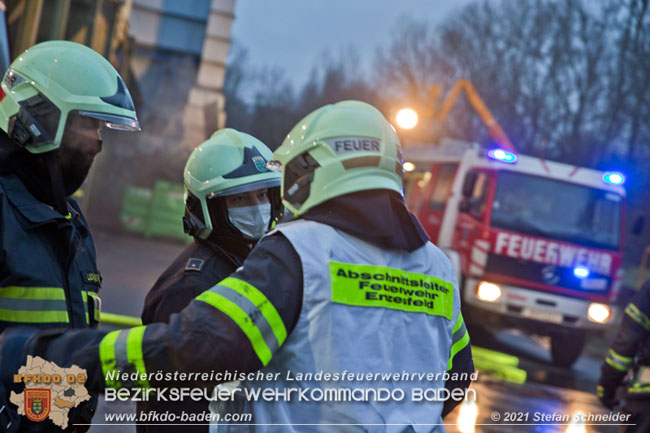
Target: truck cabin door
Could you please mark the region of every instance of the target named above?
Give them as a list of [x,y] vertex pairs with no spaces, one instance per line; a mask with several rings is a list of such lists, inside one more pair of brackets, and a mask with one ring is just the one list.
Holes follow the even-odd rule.
[[463,272],[467,272],[469,268],[469,260],[472,246],[476,240],[484,239],[483,234],[487,229],[491,211],[491,203],[494,197],[495,173],[490,170],[475,169],[467,172],[463,189],[463,196],[459,205],[459,211],[453,236],[452,247],[461,253]]
[[418,218],[432,241],[437,242],[443,217],[448,200],[450,196],[454,178],[458,167],[458,163],[436,163],[431,166],[431,171],[425,173],[421,173],[417,181],[417,186],[411,184],[407,187],[407,204],[409,208]]

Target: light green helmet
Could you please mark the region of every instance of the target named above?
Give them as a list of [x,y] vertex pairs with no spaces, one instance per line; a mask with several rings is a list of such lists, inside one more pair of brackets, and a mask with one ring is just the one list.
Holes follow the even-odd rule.
[[0,126],[12,139],[32,153],[40,154],[59,148],[68,118],[73,114],[102,120],[108,128],[128,130],[140,130],[132,99],[120,75],[104,57],[84,45],[67,41],[47,41],[31,47],[14,60],[5,74],[1,84],[0,99]]
[[271,205],[271,218],[269,228],[283,216],[283,208],[280,194],[281,174],[268,170],[267,165],[272,156],[271,150],[257,138],[229,127],[217,131],[206,141],[197,146],[191,154],[185,166],[184,175],[186,210],[183,220],[186,233],[206,240],[214,230],[219,233],[241,234],[240,230],[233,226],[228,217],[227,208],[223,197],[235,194],[268,188]]
[[282,196],[285,206],[295,214],[301,214],[324,201],[353,192],[377,189],[387,189],[402,193],[403,162],[401,146],[394,128],[374,106],[358,101],[343,101],[335,104],[322,107],[309,114],[294,127],[274,154],[272,165],[282,169]]

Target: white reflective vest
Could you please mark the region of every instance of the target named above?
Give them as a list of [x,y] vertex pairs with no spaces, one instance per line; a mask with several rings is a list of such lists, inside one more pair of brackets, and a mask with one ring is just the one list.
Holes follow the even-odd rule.
[[[288,239],[300,258],[303,272],[303,297],[300,316],[294,329],[261,373],[270,373],[276,380],[242,382],[232,402],[222,401],[210,406],[220,413],[252,413],[252,420],[241,423],[211,424],[212,432],[443,432],[441,413],[444,401],[428,401],[424,398],[442,397],[452,346],[452,329],[459,318],[460,300],[451,263],[441,251],[430,242],[411,253],[401,250],[384,250],[323,224],[300,220],[279,225],[276,229]],[[270,399],[264,398],[264,391],[269,390]]]

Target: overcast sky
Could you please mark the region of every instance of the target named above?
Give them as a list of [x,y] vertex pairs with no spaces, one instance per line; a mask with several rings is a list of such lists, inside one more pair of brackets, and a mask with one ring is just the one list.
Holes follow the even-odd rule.
[[440,22],[450,13],[474,0],[237,0],[232,35],[233,41],[248,49],[250,63],[255,66],[281,67],[294,85],[300,86],[308,79],[310,71],[325,50],[335,55],[344,49],[351,47],[357,51],[365,68],[371,65],[377,47],[387,45],[400,17],[408,16],[426,20],[434,24]]

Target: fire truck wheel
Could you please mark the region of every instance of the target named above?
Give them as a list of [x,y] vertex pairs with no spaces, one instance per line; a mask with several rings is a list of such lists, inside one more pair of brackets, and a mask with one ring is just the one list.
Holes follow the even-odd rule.
[[565,367],[571,367],[575,361],[579,358],[586,343],[586,337],[583,332],[575,331],[570,333],[560,333],[551,335],[551,352],[553,363],[558,366]]

